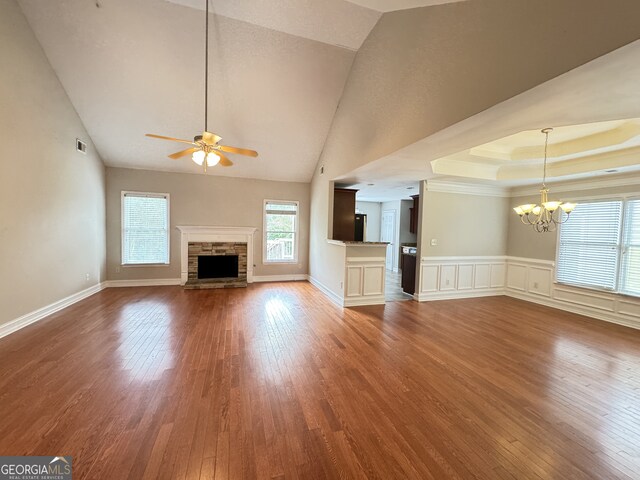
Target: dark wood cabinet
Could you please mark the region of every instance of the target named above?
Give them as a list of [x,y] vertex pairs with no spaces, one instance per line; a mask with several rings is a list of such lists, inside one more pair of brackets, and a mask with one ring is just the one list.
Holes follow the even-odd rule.
[[340,188],[334,188],[333,216],[333,240],[354,241],[355,237],[355,228],[356,190]]
[[413,205],[410,209],[410,224],[409,229],[410,233],[417,233],[418,229],[419,215],[419,201],[420,195],[414,195],[410,197],[413,199]]
[[402,269],[401,284],[402,290],[406,293],[414,295],[415,291],[416,263],[416,255],[408,254],[402,254]]

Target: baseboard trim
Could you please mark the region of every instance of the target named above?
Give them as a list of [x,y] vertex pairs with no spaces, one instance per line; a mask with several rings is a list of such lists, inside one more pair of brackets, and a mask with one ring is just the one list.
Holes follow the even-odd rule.
[[361,297],[353,299],[347,298],[344,301],[342,306],[345,307],[370,306],[371,305],[384,305],[386,302],[384,296],[373,296],[369,297]]
[[505,295],[505,290],[502,288],[496,288],[494,289],[478,290],[453,291],[446,291],[426,292],[414,294],[414,298],[419,302],[443,300],[450,300],[481,297],[496,296]]
[[308,276],[308,281],[317,288],[324,294],[334,303],[340,307],[344,307],[343,299],[341,298],[327,287],[319,281],[311,276]]
[[256,276],[254,275],[253,279],[254,283],[267,282],[281,282],[300,281],[304,281],[308,280],[308,274],[290,274],[288,275],[276,275]]
[[106,288],[106,282],[103,282],[76,293],[36,310],[26,314],[18,318],[8,322],[0,326],[0,338],[4,337],[38,321],[78,302]]
[[528,292],[515,291],[511,289],[506,289],[505,295],[513,298],[554,308],[598,320],[616,324],[636,329],[640,329],[640,322],[636,319],[624,315],[619,313],[609,312],[595,308],[574,303],[559,301],[549,297],[527,293]]
[[105,282],[107,288],[132,287],[160,286],[177,286],[181,285],[181,278],[169,278],[167,279],[152,279],[130,280],[110,280]]

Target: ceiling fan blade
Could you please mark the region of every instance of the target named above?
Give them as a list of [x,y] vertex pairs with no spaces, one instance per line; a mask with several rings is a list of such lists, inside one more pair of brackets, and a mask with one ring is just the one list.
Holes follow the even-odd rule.
[[214,145],[218,143],[222,138],[215,134],[210,132],[204,131],[206,132],[203,132],[202,138],[204,142],[210,145]]
[[194,142],[192,141],[163,136],[152,134],[145,134],[145,136],[166,140],[190,144],[194,144]]
[[199,150],[199,148],[195,147],[194,147],[169,155],[169,158],[173,159],[177,159],[190,155]]
[[232,166],[233,162],[225,155],[219,151],[214,152],[220,157],[219,165],[226,167]]
[[235,153],[239,154],[253,157],[257,157],[259,153],[253,150],[229,146],[220,145],[219,144],[218,149],[229,153]]

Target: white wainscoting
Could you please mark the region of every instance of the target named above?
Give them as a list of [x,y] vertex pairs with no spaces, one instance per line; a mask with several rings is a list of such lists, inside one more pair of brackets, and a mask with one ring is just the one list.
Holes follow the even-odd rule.
[[505,294],[509,296],[579,314],[640,329],[640,298],[626,296],[609,292],[571,286],[555,283],[554,261],[512,257],[507,257],[507,278]]
[[553,261],[507,256],[503,257],[425,257],[421,258],[419,288],[414,297],[419,301],[424,301],[501,295],[505,295],[602,320],[640,329],[640,298],[632,297],[609,292],[571,286],[555,283],[555,265]]
[[484,256],[482,257],[422,257],[420,264],[419,288],[414,297],[419,301],[425,301],[486,296],[499,295],[504,295],[506,263],[506,257],[500,256]]
[[351,306],[385,304],[385,257],[346,257],[345,272],[344,299],[343,306],[347,307]]

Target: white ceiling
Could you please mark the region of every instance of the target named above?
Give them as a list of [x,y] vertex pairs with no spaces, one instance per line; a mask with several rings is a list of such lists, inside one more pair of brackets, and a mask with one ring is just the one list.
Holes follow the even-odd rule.
[[408,9],[429,6],[466,1],[464,0],[347,0],[350,2],[365,7],[381,12],[387,12]]
[[[101,8],[86,0],[64,0],[53,2],[37,0],[19,0],[21,7],[81,118],[106,165],[158,170],[200,173],[201,169],[187,158],[177,161],[166,158],[168,154],[182,150],[181,144],[146,138],[143,134],[151,133],[189,139],[203,131],[204,16],[202,11],[159,0],[100,0]],[[321,151],[355,54],[352,50],[337,47],[222,16],[212,16],[211,26],[209,130],[222,136],[224,144],[256,149],[261,155],[256,159],[234,155],[234,167],[210,169],[210,174],[289,181],[309,182]]]
[[[211,0],[210,9],[213,13],[293,35],[355,50],[359,49],[382,14],[378,11],[343,0]],[[206,0],[166,0],[173,3],[204,10],[206,5]]]
[[369,183],[350,184],[340,185],[346,188],[357,190],[356,198],[358,201],[383,202],[406,199],[410,199],[412,195],[419,194],[419,181],[401,181],[397,182],[390,181],[386,182],[381,182],[377,184]]
[[[623,168],[639,164],[640,154],[640,119],[629,119],[556,127],[549,135],[547,175],[551,178],[603,170]],[[540,179],[543,172],[544,154],[544,134],[539,130],[527,130],[431,161],[432,172],[436,174],[491,180],[515,180]]]
[[[373,183],[381,188],[386,184],[436,178],[443,174],[434,173],[431,162],[490,143],[497,149],[512,149],[513,136],[521,132],[518,142],[533,146],[533,138],[540,135],[539,130],[548,126],[556,127],[559,136],[556,141],[576,139],[576,132],[583,137],[623,124],[620,120],[637,119],[640,115],[640,40],[638,40],[456,124],[338,178],[337,181],[351,183]],[[578,160],[570,169],[551,171],[550,181],[572,180],[600,175],[613,168],[620,172],[640,171],[640,154],[635,147],[636,137],[619,144],[618,152],[613,152],[606,158],[587,158],[587,168]],[[480,174],[473,176],[507,187],[532,184],[541,181],[542,169],[539,153],[533,161],[537,166],[525,175],[497,178],[490,161],[477,164],[478,168],[485,167],[485,177]],[[590,147],[585,147],[587,157],[592,153],[603,153],[597,149],[590,151]],[[596,122],[612,122],[580,127],[570,126],[592,124]],[[456,177],[464,181],[466,177],[459,171]],[[611,167],[616,161],[620,168]]]

